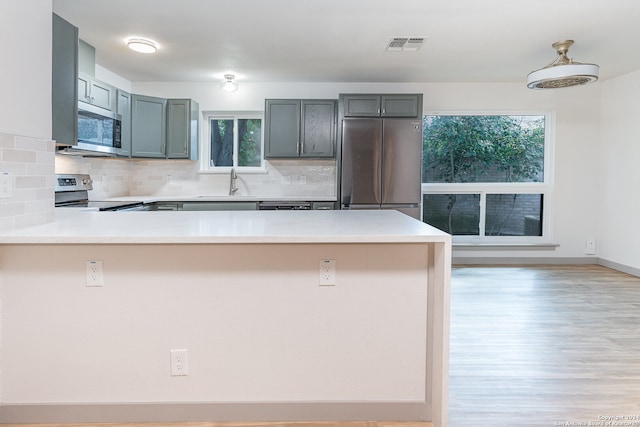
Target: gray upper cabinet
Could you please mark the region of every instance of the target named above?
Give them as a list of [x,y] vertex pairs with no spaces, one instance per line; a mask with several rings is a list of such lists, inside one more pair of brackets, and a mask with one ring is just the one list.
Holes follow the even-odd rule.
[[199,109],[198,103],[189,99],[167,99],[133,94],[131,98],[131,158],[161,158],[198,160],[198,133],[199,123],[198,119]]
[[336,124],[337,102],[334,100],[301,100],[301,139],[300,156],[317,158],[322,157],[333,157],[334,155],[336,136]]
[[273,99],[267,99],[265,106],[265,158],[274,158],[299,157],[300,119],[301,109],[299,100]]
[[381,98],[382,109],[381,113],[381,117],[419,118],[422,113],[422,94],[394,94],[392,95],[382,95]]
[[78,29],[54,13],[52,19],[52,86],[51,90],[52,100],[52,137],[58,145],[75,145],[77,141],[77,106],[78,48]]
[[342,95],[342,102],[344,110],[344,117],[380,117],[381,111],[381,95],[371,95],[366,94],[362,95]]
[[127,92],[118,89],[116,93],[116,113],[121,116],[121,149],[118,156],[131,157],[131,127],[132,123],[131,118],[131,95]]
[[131,95],[131,117],[132,121],[131,136],[131,153],[132,157],[152,158],[165,158],[166,128],[166,99],[139,95]]
[[78,76],[78,100],[96,106],[112,111],[116,110],[116,103],[115,99],[116,95],[116,89],[110,85],[95,79],[85,74],[81,73]]
[[266,112],[265,135],[265,158],[330,158],[335,156],[336,128],[336,110],[337,104],[335,100],[315,100],[267,99],[265,107]]
[[344,117],[388,117],[411,118],[419,118],[422,113],[422,94],[345,94],[340,97],[341,99]]
[[198,147],[198,121],[199,107],[197,102],[189,99],[168,99],[167,104],[167,158],[196,160]]

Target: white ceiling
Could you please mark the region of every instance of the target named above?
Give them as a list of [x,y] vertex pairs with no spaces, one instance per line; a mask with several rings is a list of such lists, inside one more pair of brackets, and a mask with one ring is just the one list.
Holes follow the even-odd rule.
[[[96,63],[132,81],[216,81],[226,72],[236,73],[239,81],[270,82],[524,82],[529,72],[549,64],[557,57],[551,43],[566,39],[576,40],[568,55],[576,61],[599,64],[601,80],[640,69],[640,1],[632,0],[265,0],[53,0],[53,11],[80,28],[80,38],[96,48]],[[422,48],[415,52],[385,52],[389,40],[397,36],[420,36],[428,38]],[[128,51],[123,41],[132,35],[156,39],[162,48],[153,56]]]

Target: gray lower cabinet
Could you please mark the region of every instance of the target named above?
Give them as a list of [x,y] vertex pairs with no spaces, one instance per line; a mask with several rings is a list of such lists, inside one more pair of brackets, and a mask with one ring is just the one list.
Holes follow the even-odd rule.
[[180,210],[181,206],[181,202],[172,202],[170,201],[166,202],[154,202],[146,204],[145,205],[149,210],[154,211],[176,211]]
[[284,99],[267,99],[265,106],[265,158],[330,158],[335,156],[336,132],[336,116],[337,104],[335,100],[306,100]]
[[131,155],[131,95],[127,92],[118,89],[116,95],[116,113],[121,116],[121,148],[118,155],[124,157],[130,157]]
[[420,118],[422,111],[422,94],[342,94],[340,97],[344,117],[387,117],[410,118]]
[[95,79],[85,74],[79,73],[78,78],[78,101],[84,102],[96,106],[106,109],[110,111],[115,111],[116,107],[116,103],[115,99],[116,95],[116,89],[108,84]]
[[199,107],[197,102],[189,99],[168,99],[167,104],[167,158],[196,160],[198,156],[198,119]]
[[57,144],[66,145],[75,145],[77,141],[77,105],[78,49],[78,28],[74,26],[57,15],[53,13],[52,18],[52,85],[51,89],[52,105],[52,138]]
[[328,202],[324,201],[326,202],[313,202],[312,205],[312,209],[315,210],[332,210],[336,209],[336,203],[334,202]]
[[258,202],[235,202],[232,201],[228,202],[182,202],[182,211],[227,211],[250,210],[258,210]]
[[[160,211],[164,211],[168,210],[173,211],[235,211],[258,210],[261,202],[257,201],[236,201],[231,200],[227,201],[160,201],[151,203],[146,206],[151,210]],[[336,202],[322,201],[320,202],[312,202],[312,209],[319,210],[331,210],[336,208]],[[308,202],[286,202],[294,204],[303,204]],[[278,204],[283,202],[274,202]]]
[[167,100],[163,98],[152,97],[135,94],[131,96],[131,117],[132,121],[131,132],[131,156],[143,158],[166,158],[166,104]]

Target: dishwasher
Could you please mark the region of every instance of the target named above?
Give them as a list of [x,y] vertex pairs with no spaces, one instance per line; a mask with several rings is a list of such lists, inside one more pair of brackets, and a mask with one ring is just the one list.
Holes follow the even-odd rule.
[[307,202],[293,201],[290,202],[286,201],[261,201],[258,205],[258,210],[311,210],[312,206],[311,202]]

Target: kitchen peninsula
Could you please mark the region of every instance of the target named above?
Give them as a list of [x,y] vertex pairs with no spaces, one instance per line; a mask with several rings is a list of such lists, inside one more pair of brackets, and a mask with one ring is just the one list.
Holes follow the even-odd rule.
[[[263,420],[427,420],[438,426],[446,426],[451,236],[396,211],[248,211],[226,212],[92,212],[79,209],[56,209],[56,220],[52,223],[0,233],[0,270],[2,274],[2,423],[73,422]],[[170,350],[187,350],[186,375],[171,375]],[[88,286],[87,261],[102,261],[102,286]],[[327,281],[321,265],[333,259],[336,273]]]

